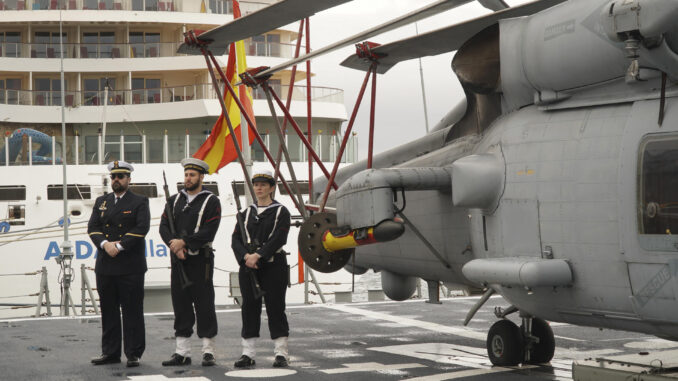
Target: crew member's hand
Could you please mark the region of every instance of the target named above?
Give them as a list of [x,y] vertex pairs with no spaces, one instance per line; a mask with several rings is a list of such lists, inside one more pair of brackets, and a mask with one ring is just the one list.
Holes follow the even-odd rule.
[[257,269],[258,269],[258,267],[257,263],[261,257],[258,253],[253,253],[249,254],[246,254],[244,258],[245,260],[245,265],[250,268]]
[[185,241],[182,239],[174,239],[170,240],[170,250],[174,253],[179,257],[179,253],[184,254],[185,254]]
[[187,259],[186,258],[186,249],[183,249],[175,253],[178,259],[183,260]]
[[118,255],[119,251],[117,247],[115,242],[106,242],[104,245],[104,249],[108,255],[112,257],[113,258]]

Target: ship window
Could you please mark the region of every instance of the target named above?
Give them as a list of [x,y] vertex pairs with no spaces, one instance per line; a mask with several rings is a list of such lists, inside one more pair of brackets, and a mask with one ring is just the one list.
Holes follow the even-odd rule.
[[[91,199],[91,189],[89,185],[79,184],[67,184],[67,195],[68,199]],[[52,185],[48,185],[47,190],[47,196],[48,200],[63,200],[63,184],[54,184]]]
[[21,57],[21,36],[20,32],[0,32],[0,43],[2,43],[3,50],[2,52],[2,56],[7,57],[15,57],[13,58]]
[[160,52],[160,33],[140,32],[130,32],[129,37],[130,49],[132,58],[154,57],[158,57]]
[[[216,182],[209,182],[205,181],[204,183],[203,181],[203,187],[211,192],[217,196],[219,196],[218,183]],[[180,190],[184,189],[184,184],[182,183],[177,183],[177,191],[182,191]]]
[[25,225],[25,205],[8,205],[8,217],[7,219],[10,225]]
[[118,104],[122,103],[122,100],[117,99],[121,95],[115,95],[114,91],[116,82],[114,78],[88,78],[83,80],[83,85],[84,91],[83,95],[84,99],[82,101],[84,105],[103,105],[104,101],[104,91],[107,83],[109,87],[108,104]]
[[640,148],[639,177],[639,202],[638,206],[639,232],[641,236],[641,246],[647,250],[668,251],[678,251],[678,136],[661,136],[645,139]]
[[[60,49],[59,32],[36,32],[34,35],[34,39],[31,45],[31,57],[36,58],[56,58],[60,57],[61,51]],[[64,43],[67,43],[67,33],[62,33]]]
[[13,78],[7,78],[5,79],[0,79],[0,103],[13,104],[19,104],[19,92],[21,89],[21,79]]
[[231,14],[233,10],[232,5],[232,0],[209,0],[209,6],[211,13],[222,14]]
[[[61,79],[40,78],[36,78],[33,94],[33,105],[61,105]],[[67,83],[65,80],[66,87],[67,89]]]
[[160,87],[161,81],[160,79],[142,78],[132,78],[132,90],[133,104],[152,103],[161,103],[161,96]]
[[154,183],[131,183],[129,188],[133,193],[151,198],[158,197],[157,185]]
[[[113,58],[112,51],[113,53],[113,45],[115,41],[115,32],[83,32],[82,42],[80,50],[80,58]],[[118,49],[116,53],[120,53]]]
[[26,186],[22,185],[5,185],[0,187],[0,201],[11,201],[26,200]]

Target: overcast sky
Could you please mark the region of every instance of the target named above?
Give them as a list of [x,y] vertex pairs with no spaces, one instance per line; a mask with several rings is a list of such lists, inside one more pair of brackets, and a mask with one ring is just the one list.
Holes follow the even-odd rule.
[[[375,152],[381,152],[420,137],[426,133],[418,61],[414,59],[400,63],[383,75],[378,75],[375,127]],[[314,50],[422,7],[434,1],[428,0],[355,0],[318,14],[311,18],[311,45]],[[422,58],[422,63],[428,111],[430,129],[455,105],[463,99],[463,91],[451,69],[452,52],[438,56]],[[313,79],[313,85],[343,88],[348,117],[352,111],[365,73],[340,66],[340,62],[353,53],[355,49],[351,46],[316,59],[312,63],[312,70],[316,75]],[[419,33],[423,33],[476,17],[491,12],[473,2],[418,22]],[[362,102],[354,129],[359,135],[360,159],[367,157],[370,94],[368,88]],[[369,41],[385,44],[415,35],[415,25],[411,24],[381,35],[369,38]],[[510,5],[523,4],[527,0],[507,0]]]

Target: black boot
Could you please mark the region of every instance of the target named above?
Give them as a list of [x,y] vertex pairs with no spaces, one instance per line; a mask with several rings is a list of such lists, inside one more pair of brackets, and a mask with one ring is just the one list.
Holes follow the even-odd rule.
[[288,366],[288,362],[286,358],[285,357],[281,355],[276,355],[273,363],[273,367],[279,368],[282,367],[286,367]]
[[91,359],[91,363],[95,365],[102,365],[107,364],[120,363],[120,357],[116,357],[112,355],[104,355],[102,354],[101,356]]
[[191,358],[182,356],[176,353],[175,353],[171,356],[170,360],[164,361],[162,363],[163,366],[177,366],[190,365],[191,363]]
[[246,355],[242,355],[239,360],[238,360],[234,363],[234,367],[237,368],[249,368],[254,367],[256,363],[255,360]]
[[216,365],[216,361],[212,353],[206,353],[204,354],[203,355],[202,366],[212,366]]

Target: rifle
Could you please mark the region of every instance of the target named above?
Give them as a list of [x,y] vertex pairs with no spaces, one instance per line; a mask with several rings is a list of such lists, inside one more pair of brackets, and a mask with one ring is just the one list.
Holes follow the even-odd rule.
[[[244,243],[247,248],[248,252],[253,252],[257,250],[258,246],[253,243],[248,241],[247,237],[246,228],[240,214],[241,206],[240,200],[237,191],[235,181],[233,181],[232,186],[233,194],[238,212],[236,213],[236,217],[239,229],[240,229],[242,242]],[[261,289],[260,285],[255,273],[252,268],[245,267],[251,282],[254,291],[254,295],[255,299],[258,299],[265,295],[265,291]]]
[[[174,223],[174,219],[173,212],[170,202],[170,197],[169,190],[166,178],[165,171],[163,171],[164,186],[163,187],[165,195],[166,201],[165,213],[166,213],[168,220],[171,235],[175,238],[177,237],[176,232],[176,228]],[[176,265],[179,271],[179,283],[182,289],[184,289],[192,285],[192,283],[189,279],[185,271],[182,261],[177,258],[175,253],[170,251],[171,263]]]

